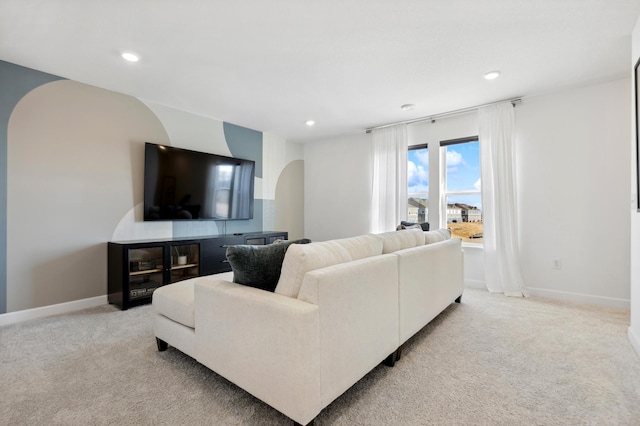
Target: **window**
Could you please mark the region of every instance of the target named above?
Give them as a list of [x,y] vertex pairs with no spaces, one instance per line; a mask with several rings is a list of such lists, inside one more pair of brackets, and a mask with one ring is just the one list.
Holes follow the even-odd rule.
[[483,238],[481,183],[479,142],[477,137],[460,139],[441,142],[441,162],[443,166],[440,172],[443,190],[442,197],[443,211],[447,226],[451,230],[452,236],[460,238],[466,242],[482,243]]
[[[478,137],[471,137],[440,142],[439,149],[432,150],[431,157],[427,144],[413,146],[409,147],[407,175],[408,187],[407,220],[416,223],[429,222],[431,229],[448,227],[451,231],[453,237],[461,238],[464,242],[483,243],[482,202],[480,182],[480,154]],[[430,162],[431,164],[431,177],[434,184],[430,186]]]
[[429,167],[429,154],[427,145],[409,147],[408,156],[407,180],[408,182],[408,209],[407,222],[418,223],[428,222]]

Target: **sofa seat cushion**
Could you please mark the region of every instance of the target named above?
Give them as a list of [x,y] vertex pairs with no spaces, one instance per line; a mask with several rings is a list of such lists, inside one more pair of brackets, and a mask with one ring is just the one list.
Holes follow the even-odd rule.
[[152,299],[152,305],[157,312],[174,321],[190,328],[195,328],[194,288],[196,282],[200,281],[223,280],[231,281],[233,278],[233,272],[227,272],[218,274],[194,278],[162,286],[158,288],[153,292]]
[[383,240],[377,235],[369,234],[357,237],[305,244],[295,244],[290,246],[285,255],[280,276],[275,292],[290,297],[297,298],[304,277],[307,272],[329,266],[382,254]]
[[167,285],[160,287],[153,292],[152,301],[153,307],[157,312],[174,321],[191,328],[195,328],[194,303],[194,279],[191,279]]
[[414,229],[407,229],[378,234],[383,240],[383,254],[391,253],[396,251],[414,247],[424,245],[425,241],[424,231],[419,227]]

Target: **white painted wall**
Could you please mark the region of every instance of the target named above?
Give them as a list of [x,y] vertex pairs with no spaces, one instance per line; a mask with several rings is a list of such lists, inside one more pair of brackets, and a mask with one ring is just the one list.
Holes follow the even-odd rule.
[[[628,142],[630,137],[629,78],[613,81],[544,96],[526,98],[516,109],[516,155],[518,203],[520,230],[521,264],[525,283],[531,294],[568,300],[629,308],[629,213],[630,175]],[[552,259],[561,259],[561,269],[552,269]]]
[[304,184],[305,202],[304,206],[305,216],[305,237],[315,241],[323,241],[370,233],[370,219],[369,214],[371,203],[372,169],[372,147],[371,136],[363,132],[362,133],[304,144]]
[[[636,133],[635,122],[632,118],[630,125],[631,131],[631,149],[627,151],[630,152],[631,162],[631,191],[630,234],[630,279],[631,319],[628,333],[630,340],[636,351],[640,354],[640,260],[640,218],[640,214],[636,211],[638,192],[635,173],[636,167]],[[632,34],[632,46],[631,67],[632,71],[636,62],[640,56],[640,18],[638,18]],[[634,84],[632,79],[628,86],[628,90],[632,95],[629,100],[629,104],[631,108],[631,117],[637,117],[637,112],[635,107]]]
[[[617,80],[544,96],[526,98],[516,108],[516,160],[522,268],[525,284],[534,295],[594,304],[629,307],[629,196],[630,192],[629,141],[630,115],[629,78]],[[369,136],[360,134],[332,139],[305,145],[305,236],[318,241],[351,236],[368,232],[371,182],[371,145]],[[411,125],[408,132],[410,145],[430,143],[430,182],[438,182],[435,173],[440,151],[434,148],[440,141],[478,134],[477,115],[472,113]],[[484,282],[483,253],[481,248],[465,247],[465,285],[479,288]],[[429,221],[433,228],[442,226],[437,209],[430,209]],[[552,269],[552,258],[561,258],[561,270]],[[432,186],[429,198],[437,198],[439,189]]]

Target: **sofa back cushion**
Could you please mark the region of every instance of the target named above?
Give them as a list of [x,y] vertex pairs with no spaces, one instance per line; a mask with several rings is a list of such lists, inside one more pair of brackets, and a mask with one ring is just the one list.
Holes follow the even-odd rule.
[[407,229],[379,234],[383,241],[383,254],[391,253],[403,249],[424,245],[425,241],[424,231],[419,227],[416,229]]
[[442,228],[436,230],[424,232],[425,244],[429,244],[446,240],[451,239],[451,233],[449,229]]
[[310,271],[333,265],[382,254],[383,240],[377,235],[370,234],[356,237],[301,245],[295,244],[289,247],[285,255],[278,284],[275,289],[276,293],[295,298],[297,297],[305,274]]

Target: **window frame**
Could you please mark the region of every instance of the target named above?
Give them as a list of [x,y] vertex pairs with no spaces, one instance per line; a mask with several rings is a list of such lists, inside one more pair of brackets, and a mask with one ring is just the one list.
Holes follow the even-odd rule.
[[[429,179],[428,182],[426,196],[427,196],[426,213],[425,221],[430,223],[429,220],[430,199],[431,187],[431,179]],[[408,146],[407,152],[415,150],[427,149],[429,151],[428,143],[419,144]],[[408,203],[409,199],[408,184],[407,186],[407,220],[408,218]],[[430,173],[430,164],[427,164],[428,168],[428,173]]]
[[[479,135],[459,138],[441,141],[439,143],[439,155],[440,159],[439,164],[439,188],[440,228],[448,228],[448,221],[447,217],[448,211],[448,196],[471,195],[478,195],[482,198],[482,188],[475,190],[447,191],[447,178],[446,147],[473,142],[477,142],[480,147]],[[462,241],[466,245],[483,246],[483,242],[478,242]],[[482,167],[481,160],[479,157],[479,161],[480,171]]]

